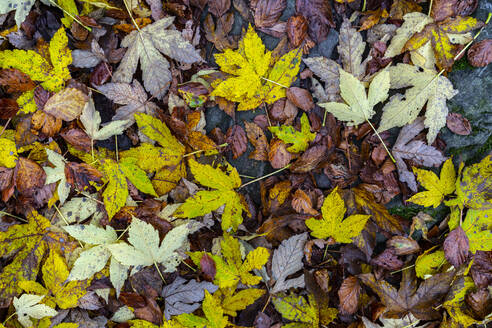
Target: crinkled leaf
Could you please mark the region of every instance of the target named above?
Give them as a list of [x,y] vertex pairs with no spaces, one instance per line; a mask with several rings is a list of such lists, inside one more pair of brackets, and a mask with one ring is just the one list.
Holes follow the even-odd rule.
[[304,274],[296,278],[287,279],[287,277],[297,272],[303,268],[302,260],[304,256],[304,244],[306,241],[308,236],[307,232],[302,234],[295,235],[283,241],[273,255],[272,262],[272,277],[276,282],[271,291],[271,293],[275,293],[293,288],[297,288],[304,287]]

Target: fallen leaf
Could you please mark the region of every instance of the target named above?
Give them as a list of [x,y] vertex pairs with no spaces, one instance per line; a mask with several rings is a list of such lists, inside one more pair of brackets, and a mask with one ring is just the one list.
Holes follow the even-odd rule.
[[275,280],[275,284],[271,290],[272,294],[288,290],[291,288],[300,288],[304,287],[304,276],[303,274],[298,277],[290,279],[286,279],[290,276],[301,270],[303,266],[302,259],[304,255],[303,248],[308,236],[307,232],[301,234],[295,235],[290,238],[283,241],[275,251],[272,258],[272,278]]
[[268,28],[274,26],[278,21],[287,5],[287,0],[253,0],[250,4],[254,13],[254,22],[256,27],[261,29],[264,28]]
[[[323,57],[313,57],[311,58],[303,58],[304,63],[308,66],[310,70],[320,78],[325,84],[324,90],[324,94],[326,94],[326,97],[318,97],[318,101],[326,102],[325,101],[335,102],[340,100],[340,90],[339,83],[340,85],[339,74],[339,65],[334,61],[330,59]],[[313,82],[317,80],[312,79]]]
[[455,188],[456,176],[454,165],[451,158],[444,163],[439,179],[434,172],[421,169],[413,168],[414,172],[417,176],[417,179],[421,185],[427,189],[427,191],[419,192],[406,201],[425,206],[432,206],[435,208],[441,204],[444,199],[444,197],[454,192]]
[[77,89],[71,88],[67,88],[50,97],[44,106],[43,111],[65,121],[71,121],[77,118],[81,114],[83,109],[85,105],[88,100],[88,98],[84,93]]
[[65,164],[66,160],[63,156],[49,149],[45,149],[49,160],[55,166],[54,168],[50,167],[43,167],[46,174],[46,179],[45,184],[55,183],[59,181],[57,192],[60,202],[60,206],[64,203],[68,197],[70,192],[70,186],[67,182],[65,174]]
[[241,185],[241,180],[236,169],[229,164],[226,167],[226,173],[219,168],[214,168],[209,165],[204,165],[199,163],[192,159],[188,161],[190,170],[197,181],[205,187],[214,188],[214,190],[207,190],[199,191],[189,198],[175,211],[174,216],[180,218],[193,218],[207,214],[225,205],[221,225],[224,231],[230,230],[235,231],[243,219],[242,214],[246,209],[241,199],[241,195],[234,190]]
[[389,240],[388,239],[386,243],[388,247],[392,247],[395,251],[396,256],[397,255],[407,255],[419,252],[420,251],[420,247],[417,242],[413,239],[409,237],[398,236],[394,236],[390,239]]
[[316,136],[316,133],[312,133],[310,124],[306,113],[303,113],[300,120],[301,124],[301,130],[300,132],[294,129],[294,127],[290,125],[274,126],[268,128],[270,132],[285,143],[288,144],[293,144],[286,149],[290,152],[297,153],[306,150],[309,144],[309,142],[313,141]]
[[15,9],[15,21],[17,26],[20,27],[22,23],[23,23],[30,12],[34,4],[34,0],[33,2],[21,0],[7,0],[0,3],[0,14],[6,14]]
[[323,239],[331,237],[338,243],[353,243],[352,238],[358,236],[364,228],[367,221],[371,216],[369,215],[352,215],[343,220],[346,210],[344,202],[340,196],[336,187],[325,199],[321,209],[322,213],[322,217],[320,220],[313,218],[306,220],[306,225],[311,231],[311,235],[316,238],[321,238]]
[[268,160],[268,142],[266,137],[263,131],[256,123],[244,121],[247,136],[252,145],[255,147],[255,150],[250,153],[249,158],[257,160],[264,161]]
[[357,278],[358,277],[351,276],[345,279],[344,279],[338,291],[338,295],[340,303],[339,308],[340,312],[345,315],[349,315],[354,313],[358,310],[359,299],[361,291],[361,287]]
[[352,28],[349,20],[345,19],[340,27],[339,42],[337,49],[340,55],[343,67],[345,71],[351,74],[360,80],[365,74],[366,68],[366,62],[362,62],[362,56],[366,46],[365,42],[362,40],[362,36],[356,29]]
[[[211,85],[215,88],[210,95],[223,97],[230,101],[239,102],[238,111],[254,109],[264,103],[270,104],[280,99],[285,97],[285,87],[289,87],[294,81],[299,70],[300,60],[302,53],[299,49],[295,49],[289,52],[276,61],[272,61],[272,52],[266,50],[264,45],[256,33],[251,25],[243,39],[239,43],[239,48],[236,52],[227,48],[223,53],[214,55],[217,63],[223,72],[230,74],[230,77],[224,80],[218,79]],[[249,49],[246,53],[245,49]],[[273,67],[269,67],[273,63]]]
[[43,136],[49,137],[53,137],[59,132],[62,126],[62,120],[51,115],[41,110],[37,110],[31,117],[31,131],[35,134],[41,132]]
[[454,133],[460,135],[469,135],[471,132],[471,125],[469,121],[459,113],[449,113],[447,116],[446,121],[446,125],[450,131],[451,130]]
[[429,167],[436,166],[440,166],[446,159],[439,150],[435,149],[433,146],[427,145],[422,141],[418,140],[413,140],[419,133],[425,129],[423,117],[419,117],[410,124],[403,127],[392,149],[392,153],[395,159],[400,181],[406,183],[413,192],[417,192],[417,185],[415,177],[413,173],[409,171],[404,159],[408,159],[417,164]]
[[176,317],[176,320],[184,326],[187,327],[200,327],[221,328],[225,328],[228,324],[228,319],[224,316],[224,312],[217,299],[216,299],[205,289],[205,295],[202,307],[205,317],[205,318],[190,314],[185,313],[180,315]]
[[224,15],[230,8],[231,4],[231,0],[210,0],[208,3],[208,11],[216,17],[220,17]]
[[114,120],[100,128],[101,121],[101,117],[99,113],[95,108],[92,98],[91,97],[85,105],[80,116],[80,120],[84,127],[84,131],[89,135],[92,140],[104,140],[115,135],[118,135],[122,134],[129,121],[125,120]]
[[440,313],[434,309],[434,305],[437,305],[447,293],[450,288],[450,284],[454,277],[455,273],[454,271],[433,275],[432,277],[422,282],[418,287],[414,277],[414,272],[411,268],[403,271],[403,275],[399,291],[384,280],[377,280],[372,273],[359,275],[358,277],[363,283],[371,288],[380,297],[381,301],[387,308],[383,318],[389,318],[398,319],[403,317],[408,314],[414,315],[417,319],[424,320],[440,319]]
[[207,15],[205,19],[204,24],[205,36],[208,41],[213,43],[217,50],[222,51],[226,49],[232,49],[237,47],[237,43],[232,38],[228,36],[233,27],[234,19],[234,14],[231,12],[218,18],[215,24],[211,15]]
[[338,120],[348,122],[348,126],[357,125],[369,120],[375,113],[373,108],[378,102],[383,102],[387,99],[390,86],[390,74],[387,70],[383,70],[374,77],[370,85],[367,96],[364,86],[356,77],[340,68],[340,84],[341,96],[347,104],[335,102],[323,103],[318,103],[318,105],[334,115]]
[[181,62],[190,64],[202,61],[202,59],[198,53],[190,43],[184,40],[180,32],[170,29],[175,17],[170,16],[159,20],[136,31],[133,31],[123,39],[121,46],[128,48],[120,64],[117,69],[113,74],[113,81],[121,83],[130,83],[137,68],[137,64],[139,60],[145,88],[148,91],[156,98],[161,99],[166,93],[172,79],[168,61],[160,52],[171,58]]
[[319,0],[296,0],[296,13],[304,15],[308,19],[309,25],[308,31],[309,35],[314,41],[319,43],[325,40],[331,27],[334,28],[335,26],[332,15],[332,10],[330,2]]
[[4,86],[6,92],[8,93],[19,92],[23,92],[31,90],[36,87],[35,83],[30,79],[29,75],[26,74],[17,69],[4,69],[0,71],[0,85]]
[[418,67],[401,63],[396,66],[389,68],[391,89],[399,89],[409,87],[404,94],[406,95],[398,94],[393,95],[383,109],[383,113],[378,131],[381,132],[397,126],[403,126],[414,121],[425,104],[427,103],[424,125],[429,129],[427,136],[427,140],[429,144],[434,141],[440,129],[445,126],[448,113],[448,109],[446,105],[446,100],[450,99],[458,93],[447,78],[442,76],[435,78],[436,74],[432,71],[425,70],[421,72]]
[[478,163],[465,167],[462,172],[456,183],[456,193],[457,197],[456,202],[460,207],[464,205],[469,208],[478,209],[492,209],[492,200],[490,196],[492,188],[491,172],[490,168],[492,165],[492,156],[488,155]]
[[421,12],[422,10],[421,6],[420,6],[413,0],[395,0],[392,4],[390,9],[389,16],[393,19],[403,20],[403,17],[407,14],[413,12]]
[[17,317],[19,322],[26,328],[33,327],[33,324],[30,318],[40,319],[46,317],[52,317],[58,314],[58,312],[52,308],[48,306],[43,304],[39,304],[44,297],[42,296],[25,294],[20,296],[20,298],[14,297],[13,301],[13,305],[16,310]]
[[233,158],[236,159],[240,156],[246,151],[247,147],[247,139],[246,134],[243,128],[239,125],[235,125],[228,129],[226,136],[226,141],[230,146],[233,154]]
[[35,189],[40,188],[45,185],[46,178],[46,174],[40,165],[33,161],[24,157],[20,157],[17,164],[15,168],[15,176],[16,186],[18,191],[23,194],[28,194],[33,193]]
[[299,47],[307,36],[308,28],[308,21],[303,15],[299,14],[298,15],[294,15],[289,18],[287,22],[287,26],[286,28],[288,37],[291,44],[295,47]]
[[465,232],[462,227],[457,227],[449,233],[444,242],[443,246],[446,258],[455,268],[459,268],[463,263],[465,263],[468,256],[469,247],[469,243],[468,238]]
[[275,138],[271,140],[268,155],[268,159],[271,165],[275,169],[279,169],[287,166],[290,162],[292,158],[292,154],[288,151],[285,143],[281,140]]
[[300,108],[305,111],[309,111],[314,108],[314,104],[313,99],[311,95],[308,90],[297,87],[291,87],[286,90],[286,95],[289,100],[296,106]]
[[[310,327],[314,328],[320,326],[320,315],[317,303],[313,295],[309,293],[307,302],[304,296],[297,296],[293,294],[289,296],[283,295],[274,297],[272,300],[276,310],[286,319],[295,322],[287,325],[293,327]],[[338,310],[334,308],[323,309],[328,313],[323,323],[327,325],[337,317]]]
[[20,158],[18,156],[16,144],[14,141],[4,138],[0,138],[0,165],[7,168],[12,168],[16,167],[18,158]]
[[161,294],[165,301],[164,315],[166,320],[170,320],[172,316],[178,315],[184,313],[191,313],[200,307],[200,303],[204,297],[204,291],[206,290],[211,293],[214,293],[218,287],[209,282],[198,282],[195,280],[186,281],[186,280],[178,276],[172,283],[164,287]]
[[469,62],[472,66],[477,67],[484,67],[492,62],[492,39],[486,39],[472,45],[468,51],[467,56]]
[[122,83],[107,83],[98,87],[98,90],[104,94],[108,98],[118,104],[123,105],[116,110],[116,114],[113,116],[113,120],[128,120],[129,123],[134,121],[134,114],[139,112],[154,115],[158,108],[156,104],[147,100],[147,95],[141,85],[137,80],[133,80],[132,84]]
[[400,270],[403,266],[404,263],[396,256],[396,251],[392,248],[388,248],[371,260],[371,265],[373,265],[378,266],[387,270],[392,271]]

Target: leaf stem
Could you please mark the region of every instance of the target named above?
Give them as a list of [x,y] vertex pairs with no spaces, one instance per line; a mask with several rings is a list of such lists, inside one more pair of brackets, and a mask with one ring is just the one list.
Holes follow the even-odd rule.
[[0,131],[0,136],[3,135],[3,134],[5,131],[7,127],[11,120],[11,118],[9,118],[6,123],[4,127],[3,126],[1,133]]
[[[189,153],[183,155],[183,157],[187,157],[197,154],[201,152],[210,151],[208,150],[199,150]],[[228,143],[223,143],[223,144],[216,146],[219,148],[225,147],[229,145]]]
[[91,28],[87,26],[83,23],[77,18],[73,15],[67,11],[62,7],[52,0],[49,0],[50,3],[57,7],[61,10],[67,15],[77,22],[79,24],[90,32],[92,32],[92,30]]
[[431,14],[432,9],[433,5],[433,0],[430,0],[430,3],[428,12],[428,16],[432,15]]
[[363,6],[361,11],[364,12],[366,10],[367,0],[364,0],[363,2]]
[[262,77],[260,78],[269,82],[277,85],[287,89],[288,87],[277,82],[264,77]]
[[268,174],[257,178],[246,183],[241,185],[238,189],[242,188],[248,185],[259,181],[282,171],[289,168],[292,164],[289,164],[285,166],[284,167],[272,172]]
[[377,131],[371,122],[367,119],[366,118],[366,122],[368,122],[370,126],[373,130],[381,142],[384,148],[390,157],[394,164],[396,161],[387,147],[385,143],[378,132]]
[[9,320],[17,314],[17,312],[12,313],[11,315],[6,318],[2,324],[3,325],[5,325],[8,320]]
[[263,103],[263,108],[264,106],[265,113],[269,126],[272,126],[269,116],[268,110],[266,105],[267,104]]
[[182,263],[184,264],[194,272],[198,271],[197,270],[191,266],[187,263],[185,263],[187,262],[183,260]]
[[0,211],[0,214],[9,216],[17,219],[23,222],[27,223],[29,222],[25,219],[15,215],[9,213],[4,211]]
[[[63,214],[61,212],[57,206],[55,205],[57,204],[53,204],[53,205],[60,216],[67,226],[71,225],[70,224]],[[84,246],[81,241],[77,240],[80,246],[81,247],[83,248]]]
[[159,275],[164,283],[167,284],[167,283],[164,278],[156,262],[154,262],[154,266],[155,266]]
[[390,274],[394,274],[400,272],[401,272],[410,268],[415,267],[415,264],[408,266],[398,270],[391,272],[390,273]]
[[127,3],[127,0],[123,0],[123,2],[128,13],[133,23],[138,31],[140,32],[140,29],[138,25],[134,19]]
[[125,233],[129,230],[130,226],[129,224],[125,230],[123,230],[123,232],[117,237],[116,241],[120,240],[120,238],[122,238]]

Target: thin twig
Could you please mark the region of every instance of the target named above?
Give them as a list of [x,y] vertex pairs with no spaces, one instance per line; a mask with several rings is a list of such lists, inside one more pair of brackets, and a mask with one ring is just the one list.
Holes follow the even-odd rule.
[[269,114],[265,103],[263,103],[264,108],[266,117],[267,119],[267,123],[268,121],[269,126],[272,126],[269,116]]
[[282,168],[272,172],[268,174],[257,178],[246,183],[241,185],[238,189],[242,188],[248,185],[259,181],[282,171],[289,168],[292,164],[288,164]]
[[25,219],[15,215],[9,213],[4,211],[0,211],[0,214],[9,216],[17,219],[23,222],[28,223],[28,220]]
[[129,224],[125,230],[122,230],[124,231],[120,234],[121,235],[117,237],[116,241],[120,240],[120,237],[121,239],[123,235],[129,230],[130,226]]
[[[202,152],[209,151],[211,150],[198,150],[196,151],[195,151],[188,153],[182,156],[184,157],[188,157]],[[225,147],[229,145],[228,143],[224,143],[222,144],[217,146],[217,148],[220,148]]]
[[431,14],[432,9],[433,5],[433,0],[430,0],[430,3],[428,12],[428,16],[432,15]]
[[9,118],[6,123],[1,132],[0,131],[0,136],[2,136],[11,120],[11,118]]
[[394,158],[384,142],[380,135],[372,124],[367,118],[366,120],[369,124],[381,142],[383,146],[393,162],[393,163],[397,163],[396,162],[395,158]]
[[167,284],[167,283],[164,278],[156,262],[154,262],[154,266],[155,266],[159,275],[164,283]]
[[288,87],[277,82],[264,77],[261,77],[261,79],[265,80],[272,83],[287,89]]

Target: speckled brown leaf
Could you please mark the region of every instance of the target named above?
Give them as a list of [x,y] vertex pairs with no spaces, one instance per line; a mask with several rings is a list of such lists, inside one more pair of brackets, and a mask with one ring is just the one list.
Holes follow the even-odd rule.
[[479,318],[483,318],[492,312],[492,299],[489,290],[483,288],[476,291],[473,291],[466,295],[465,300],[470,307]]
[[46,178],[46,174],[40,165],[33,161],[24,157],[20,157],[17,164],[15,168],[15,178],[17,189],[20,193],[24,193],[29,194],[33,192],[35,188],[40,188],[44,185]]
[[446,124],[449,130],[450,130],[454,133],[460,135],[469,135],[471,132],[471,125],[469,121],[459,113],[449,113],[446,119]]
[[462,227],[458,226],[458,227],[451,231],[445,240],[443,245],[446,259],[456,268],[460,267],[467,260],[469,251],[469,241],[467,236],[465,232]]
[[310,92],[307,90],[302,88],[296,87],[291,87],[286,90],[286,95],[289,100],[290,101],[295,105],[305,111],[309,111],[314,108],[314,104],[313,99]]
[[65,166],[65,175],[68,183],[77,191],[83,191],[89,189],[93,189],[92,184],[94,183],[102,185],[102,180],[103,174],[99,171],[86,163],[82,163],[68,162]]
[[230,146],[233,153],[233,158],[235,159],[242,155],[246,151],[247,147],[247,139],[246,134],[243,128],[239,125],[235,125],[228,129],[226,136],[226,141]]
[[214,280],[216,273],[216,265],[213,259],[206,253],[205,252],[200,260],[200,267],[202,272],[207,280],[212,281]]
[[261,28],[268,28],[274,26],[277,22],[282,14],[282,13],[286,7],[287,1],[285,0],[253,0],[250,4],[254,13],[254,19],[256,27]]
[[371,264],[374,265],[378,266],[390,271],[394,271],[398,270],[402,268],[404,263],[399,259],[396,255],[395,249],[391,248],[387,248],[380,254],[373,259],[371,260]]
[[244,121],[247,136],[252,145],[255,147],[255,150],[250,153],[249,158],[257,160],[264,161],[268,160],[268,142],[266,137],[263,131],[257,124],[250,122]]
[[457,6],[456,6],[455,10],[455,14],[458,16],[468,16],[472,14],[476,9],[478,5],[478,0],[458,0]]
[[270,163],[273,168],[278,169],[283,167],[290,163],[292,158],[292,154],[287,151],[287,147],[284,142],[278,139],[272,139],[270,143],[270,149],[268,153],[268,159]]
[[298,15],[294,15],[289,18],[287,22],[287,26],[286,28],[288,37],[291,44],[295,47],[299,47],[307,36],[308,28],[308,21],[303,15],[299,14]]
[[468,56],[468,60],[472,66],[479,67],[484,67],[492,62],[492,39],[486,39],[472,45],[468,51],[467,56]]
[[447,18],[455,15],[455,7],[456,9],[457,0],[434,0],[431,12],[431,17],[436,21],[441,21]]
[[308,33],[311,38],[318,43],[322,41],[326,38],[331,27],[336,27],[333,21],[331,5],[329,1],[319,0],[296,0],[296,13],[304,15],[308,19],[309,23]]
[[474,281],[478,288],[485,287],[492,284],[492,251],[477,251],[475,254],[473,263],[471,269],[471,274]]
[[339,305],[339,309],[342,314],[349,315],[354,313],[357,311],[361,289],[361,287],[357,278],[358,277],[350,276],[343,281],[338,291],[338,295],[340,304]]
[[47,137],[52,137],[56,135],[60,130],[62,126],[62,120],[51,115],[43,111],[39,110],[32,115],[31,120],[31,126],[32,130],[37,131],[34,133],[40,133]]
[[91,149],[91,139],[83,130],[76,128],[72,129],[63,130],[61,133],[60,131],[60,136],[67,142],[72,145],[76,149],[84,151],[88,153]]
[[47,113],[51,114],[55,117],[65,121],[71,121],[77,118],[81,113],[84,107],[86,102],[88,101],[88,97],[78,89],[71,88],[67,88],[59,92],[54,95],[47,101],[43,110]]
[[389,15],[393,19],[403,20],[403,16],[408,13],[418,11],[416,12],[421,12],[422,8],[413,0],[396,0],[392,3]]

